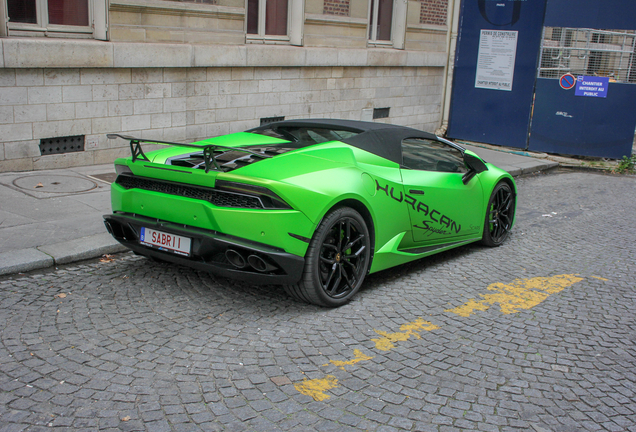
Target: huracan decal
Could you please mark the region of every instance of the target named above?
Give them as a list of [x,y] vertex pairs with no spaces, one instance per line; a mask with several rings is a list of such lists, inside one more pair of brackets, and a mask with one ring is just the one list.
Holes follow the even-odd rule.
[[461,230],[461,225],[457,223],[448,217],[442,214],[437,209],[430,210],[428,205],[415,199],[411,196],[403,193],[399,190],[399,199],[393,187],[388,185],[382,187],[376,178],[376,191],[384,191],[387,196],[400,203],[404,201],[416,212],[421,212],[431,220],[447,228],[448,231],[441,228],[435,228],[428,226],[431,222],[427,220],[422,221],[423,226],[413,225],[417,228],[429,231],[429,235],[434,233],[451,235],[453,230],[457,235]]
[[[398,199],[394,194],[394,189],[392,186],[389,193],[389,185],[387,184],[384,188],[380,186],[376,178],[375,183],[376,181],[376,191],[382,190],[389,196],[398,202],[402,203],[403,199],[403,194],[400,190],[400,194]],[[408,197],[412,199],[414,198],[410,197]]]

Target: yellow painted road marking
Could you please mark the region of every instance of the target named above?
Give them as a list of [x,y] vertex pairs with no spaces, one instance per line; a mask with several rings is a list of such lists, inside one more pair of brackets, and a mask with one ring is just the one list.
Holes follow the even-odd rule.
[[420,340],[419,330],[425,330],[429,331],[441,328],[433,324],[420,318],[419,317],[416,321],[402,325],[400,328],[401,332],[391,333],[376,330],[374,331],[383,337],[371,340],[375,343],[376,348],[382,351],[387,351],[395,347],[394,343],[408,340],[412,335]]
[[[489,285],[487,289],[493,293],[489,294],[481,294],[482,300],[470,299],[461,307],[445,310],[467,318],[476,311],[484,311],[498,303],[503,314],[515,313],[520,310],[532,308],[547,299],[550,295],[560,292],[566,288],[585,279],[575,274],[566,274],[549,277],[539,277],[528,279],[516,279],[511,284],[496,283]],[[429,331],[441,328],[419,317],[416,321],[401,325],[400,332],[391,333],[377,330],[374,331],[381,337],[372,340],[375,344],[375,348],[381,351],[388,351],[395,348],[395,343],[407,340],[412,337],[420,339],[420,332],[424,330]],[[322,401],[331,398],[325,392],[338,386],[338,381],[333,375],[328,375],[324,378],[310,380],[306,379],[294,385],[297,391],[305,395],[311,396],[315,401]],[[354,359],[346,361],[332,360],[324,366],[332,364],[346,371],[345,367],[374,358],[366,355],[359,350],[354,350]],[[607,279],[595,276],[590,276],[603,281],[607,281]]]
[[548,277],[537,277],[529,279],[517,279],[510,284],[496,283],[489,285],[487,289],[494,292],[493,294],[481,294],[483,300],[478,301],[471,299],[462,306],[452,309],[445,310],[467,318],[476,311],[489,309],[493,304],[499,303],[502,313],[507,314],[515,313],[523,309],[529,309],[541,303],[551,295],[559,292],[575,283],[582,281],[584,279],[574,274],[565,274]]
[[331,397],[324,392],[337,386],[338,381],[333,375],[329,375],[324,378],[310,380],[306,379],[301,382],[294,385],[297,391],[312,398],[317,401],[322,401]]
[[[354,353],[354,359],[348,361],[330,360],[330,362],[336,366],[340,367],[342,370],[346,370],[344,366],[355,364],[359,362],[369,360],[375,357],[368,356],[362,353],[363,352],[355,348]],[[328,363],[322,366],[330,365]]]
[[603,281],[608,281],[608,279],[596,276],[592,276],[594,275],[590,276],[590,277]]

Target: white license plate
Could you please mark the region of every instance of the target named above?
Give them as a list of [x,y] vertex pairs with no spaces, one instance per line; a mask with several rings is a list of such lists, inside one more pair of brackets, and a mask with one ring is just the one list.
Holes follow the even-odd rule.
[[191,242],[191,238],[167,233],[143,227],[141,227],[140,242],[145,245],[157,248],[160,250],[167,251],[177,254],[186,256],[190,256]]

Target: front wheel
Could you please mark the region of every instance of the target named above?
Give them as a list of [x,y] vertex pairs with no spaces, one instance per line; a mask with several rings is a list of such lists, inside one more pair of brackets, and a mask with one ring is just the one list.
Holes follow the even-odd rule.
[[508,237],[514,219],[516,199],[515,195],[510,185],[506,182],[501,182],[497,184],[490,197],[486,211],[484,229],[482,239],[482,244],[492,247],[500,246]]
[[305,266],[302,279],[298,284],[285,286],[287,293],[300,300],[326,307],[338,307],[350,301],[362,285],[370,264],[371,249],[369,232],[365,222],[361,215],[350,207],[342,207],[328,213],[320,224],[311,241],[305,259]]

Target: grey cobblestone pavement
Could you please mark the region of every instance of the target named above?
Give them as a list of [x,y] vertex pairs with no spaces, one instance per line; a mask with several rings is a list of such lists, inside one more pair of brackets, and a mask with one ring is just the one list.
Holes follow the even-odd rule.
[[501,248],[466,247],[370,276],[355,301],[334,311],[294,302],[279,287],[256,287],[124,254],[60,269],[0,279],[0,431],[81,430],[213,431],[217,430],[292,431],[402,430],[435,431],[475,430],[484,431],[636,431],[636,277],[635,178],[572,172],[519,178],[518,222],[509,241]]

